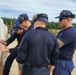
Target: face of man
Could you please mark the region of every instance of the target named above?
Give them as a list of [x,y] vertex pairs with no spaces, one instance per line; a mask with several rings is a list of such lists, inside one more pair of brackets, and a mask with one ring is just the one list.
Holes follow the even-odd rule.
[[22,28],[26,28],[26,24],[24,20],[20,25]]
[[63,17],[65,18],[60,18],[59,21],[61,27],[64,28],[66,27],[68,20],[68,18]]
[[23,33],[23,29],[19,29],[15,32],[18,34],[22,34]]

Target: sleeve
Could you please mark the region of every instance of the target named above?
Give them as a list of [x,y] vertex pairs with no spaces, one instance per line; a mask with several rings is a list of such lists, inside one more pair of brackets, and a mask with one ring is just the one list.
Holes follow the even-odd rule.
[[23,37],[20,44],[19,43],[18,50],[18,54],[16,58],[17,62],[23,64],[25,61],[28,53],[27,48],[28,50],[28,44],[27,40],[25,36],[23,36]]
[[14,54],[15,55],[19,54],[18,53],[18,46],[14,47],[16,48],[11,48],[9,49],[10,53]]
[[76,40],[76,34],[75,34],[72,32],[66,31],[68,32],[63,33],[58,39],[60,40],[65,44],[67,44],[75,40]]
[[50,57],[52,57],[50,59],[51,63],[50,64],[54,66],[56,66],[57,62],[58,64],[59,56],[59,48],[57,40],[55,40],[55,44],[52,52]]
[[12,36],[6,40],[7,46],[15,40],[17,34],[15,33],[13,34],[12,35]]

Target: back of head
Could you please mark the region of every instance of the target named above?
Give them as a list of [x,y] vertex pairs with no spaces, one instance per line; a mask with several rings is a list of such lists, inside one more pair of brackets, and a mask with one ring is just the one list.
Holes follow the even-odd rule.
[[19,23],[21,24],[23,21],[28,20],[29,20],[28,15],[26,14],[20,14],[18,18]]
[[34,15],[32,19],[32,21],[33,23],[37,21],[37,20],[42,21],[46,23],[48,22],[48,15],[44,13],[39,13],[41,14],[34,14]]
[[34,29],[38,27],[46,27],[46,23],[48,22],[48,15],[44,13],[42,13],[34,15],[33,19]]
[[48,22],[48,15],[44,13],[39,13],[41,14],[37,14],[37,20],[42,21],[46,23]]

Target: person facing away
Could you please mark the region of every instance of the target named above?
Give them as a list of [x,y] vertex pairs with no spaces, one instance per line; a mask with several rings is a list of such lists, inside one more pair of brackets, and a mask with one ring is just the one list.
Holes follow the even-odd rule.
[[56,37],[52,34],[49,32],[47,28],[45,28],[48,21],[48,15],[43,13],[35,15],[36,19],[34,23],[34,29],[36,30],[29,31],[25,34],[18,48],[19,49],[18,56],[16,58],[17,62],[22,64],[22,63],[24,64],[23,71],[22,75],[50,75],[50,74],[53,70],[58,61],[59,49]]
[[[6,47],[0,48],[5,52],[10,52],[10,54],[7,58],[6,62],[5,63],[3,74],[4,75],[8,75],[13,61],[16,57],[18,52],[18,46],[23,36],[26,32],[27,31],[23,29],[26,27],[26,29],[30,30],[34,28],[33,27],[30,22],[28,17],[27,14],[20,14],[17,20],[18,21],[18,25],[16,21],[15,23],[16,23],[12,30],[13,32],[14,30],[14,32],[9,39],[5,42],[4,43],[4,44],[8,43],[6,44],[10,43],[9,44],[15,40],[13,39],[17,38],[18,42],[18,44],[15,48],[9,49],[4,48]],[[19,66],[19,75],[21,75],[22,71],[22,64],[18,64]],[[8,67],[8,68],[7,69],[7,67]]]
[[59,16],[55,18],[58,18],[59,20],[60,25],[63,29],[57,34],[57,36],[59,47],[60,52],[59,57],[59,61],[54,70],[53,75],[71,75],[71,73],[74,67],[73,61],[72,60],[73,56],[76,46],[76,29],[72,24],[72,19],[75,18],[75,13],[74,15],[71,11],[67,10],[62,10]]

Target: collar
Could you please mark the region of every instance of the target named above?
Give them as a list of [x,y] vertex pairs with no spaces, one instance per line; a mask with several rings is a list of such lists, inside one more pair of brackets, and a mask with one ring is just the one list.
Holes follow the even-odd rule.
[[31,24],[29,28],[27,29],[29,30],[33,30],[34,28],[33,24],[32,26]]
[[44,30],[48,31],[48,29],[43,27],[37,27],[36,29]]
[[74,27],[75,26],[71,26],[69,27],[63,30],[66,30]]

